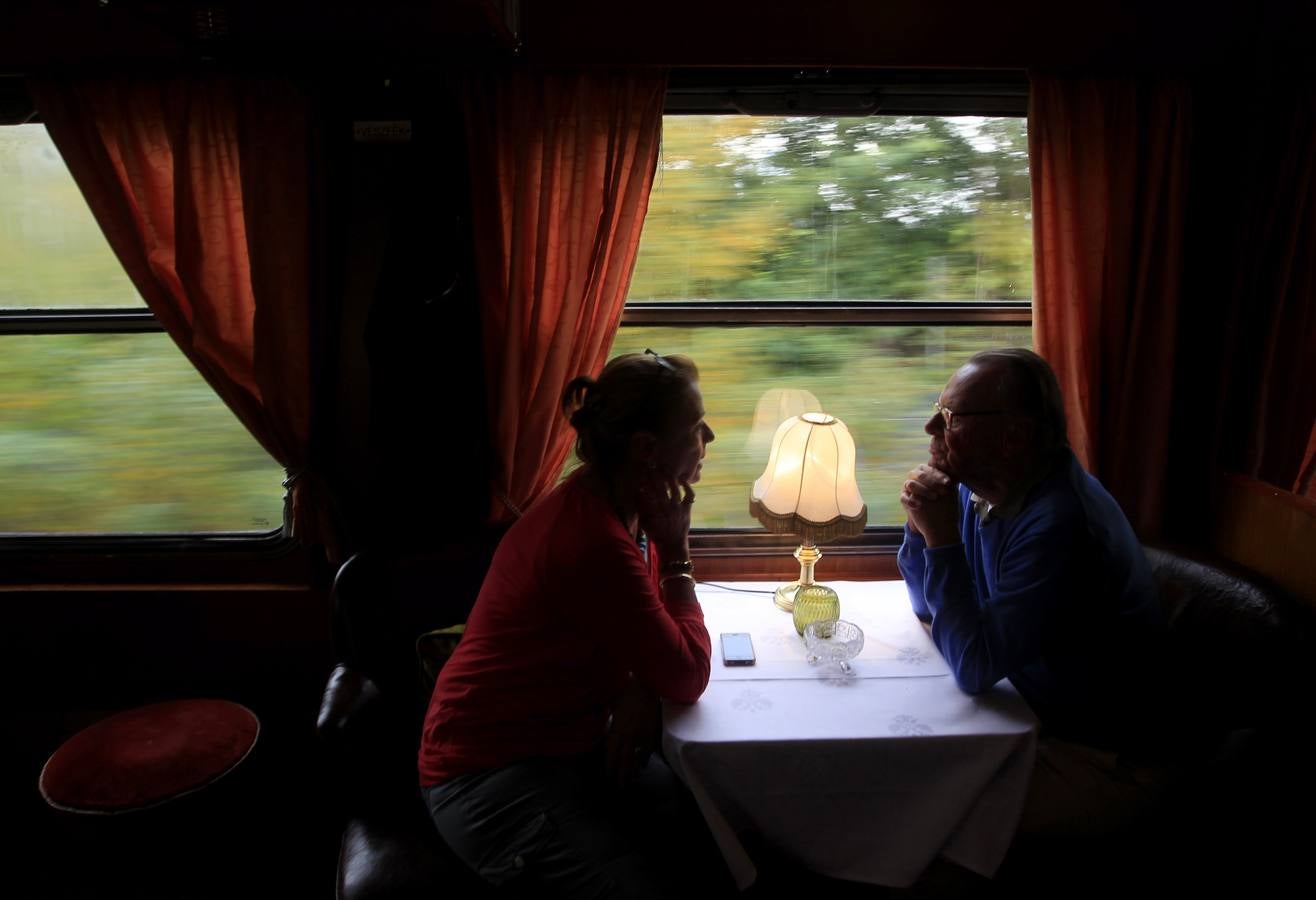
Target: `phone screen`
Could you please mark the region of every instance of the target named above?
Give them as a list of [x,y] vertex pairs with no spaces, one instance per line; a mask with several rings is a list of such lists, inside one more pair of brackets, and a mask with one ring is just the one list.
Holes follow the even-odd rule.
[[724,664],[728,666],[745,666],[754,665],[755,657],[750,635],[746,633],[722,633],[720,637]]

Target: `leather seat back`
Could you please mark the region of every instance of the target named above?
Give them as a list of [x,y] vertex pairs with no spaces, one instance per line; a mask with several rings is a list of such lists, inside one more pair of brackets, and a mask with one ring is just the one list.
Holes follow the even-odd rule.
[[1159,589],[1162,609],[1169,632],[1169,651],[1173,690],[1165,702],[1178,707],[1176,712],[1198,731],[1221,732],[1274,725],[1287,715],[1295,715],[1310,698],[1312,668],[1309,659],[1312,612],[1299,602],[1248,574],[1232,571],[1164,549],[1145,548]]

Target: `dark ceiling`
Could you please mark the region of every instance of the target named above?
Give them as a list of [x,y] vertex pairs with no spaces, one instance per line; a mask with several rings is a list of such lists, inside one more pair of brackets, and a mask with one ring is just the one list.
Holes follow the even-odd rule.
[[1217,3],[1114,0],[1067,5],[1050,0],[925,0],[903,3],[870,0],[758,0],[668,0],[652,6],[611,0],[8,0],[0,5],[0,74],[50,67],[199,59],[254,60],[332,64],[387,61],[434,65],[518,57],[548,65],[766,66],[1021,69],[1035,66],[1100,70],[1234,68],[1253,65],[1309,66],[1316,49],[1316,3],[1306,0],[1222,0]]

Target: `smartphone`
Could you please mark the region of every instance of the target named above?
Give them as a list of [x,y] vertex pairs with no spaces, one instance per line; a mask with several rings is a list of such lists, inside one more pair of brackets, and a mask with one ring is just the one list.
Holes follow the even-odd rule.
[[727,666],[752,666],[756,662],[750,634],[746,633],[722,633],[720,636],[723,662]]

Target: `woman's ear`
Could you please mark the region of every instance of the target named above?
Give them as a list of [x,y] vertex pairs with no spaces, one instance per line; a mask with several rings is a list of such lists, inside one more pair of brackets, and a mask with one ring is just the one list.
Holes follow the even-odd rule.
[[631,463],[643,469],[651,469],[657,467],[658,441],[652,433],[642,431],[632,434],[630,441],[629,453]]

